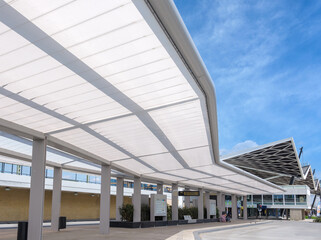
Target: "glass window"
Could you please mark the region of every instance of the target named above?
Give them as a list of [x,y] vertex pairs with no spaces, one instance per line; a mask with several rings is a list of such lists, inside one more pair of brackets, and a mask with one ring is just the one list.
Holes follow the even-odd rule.
[[272,205],[272,195],[263,195],[263,205]]
[[283,195],[274,195],[274,205],[283,205]]
[[262,204],[262,195],[253,195],[253,204]]
[[96,183],[95,180],[95,176],[89,175],[89,179],[88,182],[91,183]]
[[46,178],[53,178],[53,169],[46,169]]
[[65,171],[63,171],[62,174],[62,179],[67,180],[75,181],[76,179],[76,173]]
[[32,169],[28,166],[20,166],[22,167],[21,172],[22,175],[30,176],[31,174],[30,170]]
[[252,199],[252,195],[247,195],[247,203],[251,203]]
[[0,172],[3,172],[3,163],[0,163]]
[[83,182],[87,182],[87,175],[86,174],[78,173],[76,175],[76,181]]
[[117,180],[115,179],[111,179],[111,186],[116,186],[117,184]]
[[4,166],[4,172],[7,173],[12,173],[12,164],[5,163]]
[[225,195],[225,200],[231,200],[231,196],[227,195]]
[[285,199],[285,205],[294,205],[294,195],[284,195]]
[[96,176],[96,183],[99,183],[100,185],[101,181],[101,176]]
[[89,175],[89,183],[98,183],[98,179],[96,178],[99,176],[93,175]]
[[307,205],[306,199],[306,195],[296,195],[296,205]]
[[18,166],[14,164],[12,166],[12,173],[14,174],[18,174]]

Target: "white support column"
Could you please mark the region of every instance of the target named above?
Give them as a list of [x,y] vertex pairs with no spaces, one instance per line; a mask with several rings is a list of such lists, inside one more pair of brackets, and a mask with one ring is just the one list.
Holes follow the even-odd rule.
[[198,219],[204,219],[204,212],[203,197],[203,190],[204,189],[200,188],[197,190],[200,192],[200,196],[198,198]]
[[61,196],[62,176],[62,168],[60,167],[54,167],[53,187],[52,196],[52,203],[51,222],[51,227],[52,231],[59,231],[59,220],[60,214],[61,200]]
[[139,177],[134,177],[134,191],[132,199],[134,208],[133,221],[134,222],[140,222],[141,220],[141,178]]
[[163,194],[163,184],[158,183],[157,186],[157,194]]
[[237,220],[237,201],[236,196],[234,193],[232,196],[232,220]]
[[247,220],[248,216],[247,215],[247,196],[243,196],[243,220]]
[[210,194],[211,193],[207,192],[205,194],[205,205],[207,212],[207,219],[210,219]]
[[225,200],[225,194],[222,194],[222,203],[221,208],[222,206],[222,211],[226,211]]
[[33,240],[42,240],[43,211],[44,205],[44,193],[45,177],[46,155],[46,140],[35,139],[37,140],[33,140],[32,159],[31,181],[30,194],[29,206],[28,229],[28,239]]
[[[184,199],[185,203],[185,207],[188,208],[190,208],[190,196],[185,196]],[[190,191],[190,188],[186,187],[185,186],[185,191]]]
[[117,177],[117,181],[116,198],[116,221],[121,221],[121,215],[119,211],[119,208],[121,208],[123,204],[123,199],[124,183],[124,178],[120,177]]
[[102,164],[101,169],[101,185],[100,206],[100,233],[103,234],[107,234],[109,233],[110,223],[110,196],[111,176],[111,167],[110,165]]
[[178,185],[176,184],[172,184],[172,220],[178,220]]
[[217,203],[216,203],[219,213],[219,217],[223,216],[222,215],[223,210],[224,212],[223,205],[223,197],[222,195],[224,194],[220,193],[217,193]]

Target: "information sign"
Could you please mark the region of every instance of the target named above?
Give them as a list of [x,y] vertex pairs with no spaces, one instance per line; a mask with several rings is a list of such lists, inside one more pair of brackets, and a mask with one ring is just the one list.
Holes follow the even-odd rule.
[[165,195],[156,194],[154,198],[155,203],[154,206],[154,210],[155,216],[167,216],[167,196]]
[[200,192],[198,191],[179,191],[178,194],[178,196],[200,196]]
[[210,202],[210,215],[212,215],[216,216],[216,200],[209,200]]

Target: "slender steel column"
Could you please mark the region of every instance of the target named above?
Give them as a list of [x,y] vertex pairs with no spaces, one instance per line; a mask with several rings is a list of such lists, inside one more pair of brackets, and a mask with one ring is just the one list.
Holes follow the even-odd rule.
[[207,219],[210,219],[210,194],[211,193],[207,192],[205,194],[205,205],[207,212]]
[[204,207],[203,200],[204,202],[203,195],[203,190],[204,189],[200,188],[197,190],[200,192],[200,196],[198,198],[198,219],[204,219]]
[[172,220],[178,220],[178,185],[176,184],[172,184]]
[[101,167],[101,185],[100,206],[100,233],[103,234],[107,234],[109,233],[110,223],[110,196],[111,176],[111,167],[110,165],[102,164]]
[[121,208],[123,204],[123,199],[124,183],[124,178],[121,177],[117,177],[117,181],[116,198],[116,221],[120,221],[121,219],[121,215],[119,211],[119,208]]
[[157,194],[163,194],[163,184],[157,184]]
[[37,240],[42,240],[43,211],[44,205],[44,194],[45,176],[46,154],[46,140],[35,139],[33,140],[32,159],[31,179],[30,194],[29,206],[28,229],[28,239]]
[[52,204],[51,223],[51,229],[54,231],[58,231],[59,229],[59,221],[61,202],[61,197],[62,177],[62,168],[60,167],[54,167],[53,189],[52,194]]
[[134,191],[132,199],[134,208],[134,212],[133,221],[136,222],[140,222],[141,220],[141,178],[139,177],[134,177]]
[[237,220],[237,201],[236,196],[234,193],[232,196],[232,220]]
[[248,216],[247,215],[247,196],[243,196],[243,219],[246,220],[247,220]]

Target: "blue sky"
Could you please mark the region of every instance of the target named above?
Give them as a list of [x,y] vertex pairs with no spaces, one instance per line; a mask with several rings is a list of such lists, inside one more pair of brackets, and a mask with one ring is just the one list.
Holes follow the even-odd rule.
[[244,1],[240,0],[175,0],[178,9],[213,79],[216,89],[218,109],[220,152],[224,154],[237,150],[264,144],[293,136],[298,150],[302,145],[304,149],[302,161],[310,163],[316,169],[318,177],[321,178],[321,12],[321,1],[291,0]]

